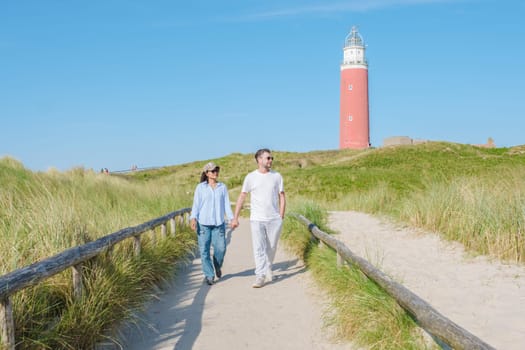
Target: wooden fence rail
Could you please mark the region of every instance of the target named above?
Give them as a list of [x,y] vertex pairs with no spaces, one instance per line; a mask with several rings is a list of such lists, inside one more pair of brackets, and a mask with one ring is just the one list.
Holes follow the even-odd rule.
[[75,297],[81,297],[83,289],[81,275],[82,264],[90,259],[107,250],[111,250],[114,245],[128,238],[133,238],[135,254],[140,254],[140,237],[143,233],[153,231],[156,227],[161,226],[161,234],[166,237],[166,222],[170,222],[171,233],[175,235],[175,218],[180,215],[183,224],[185,215],[191,212],[191,208],[184,208],[133,227],[125,228],[86,244],[68,249],[56,255],[12,272],[0,277],[0,349],[3,345],[6,349],[15,350],[14,327],[14,322],[10,295],[25,288],[30,287],[71,267],[72,269],[74,292]]
[[413,316],[421,327],[438,339],[454,349],[473,349],[494,350],[494,348],[442,315],[429,304],[418,296],[377,269],[366,260],[356,255],[341,242],[324,232],[302,215],[294,215],[299,221],[306,225],[312,234],[323,243],[334,249],[337,253],[338,266],[344,261],[348,261],[356,266],[369,278],[380,286],[399,303],[398,304]]

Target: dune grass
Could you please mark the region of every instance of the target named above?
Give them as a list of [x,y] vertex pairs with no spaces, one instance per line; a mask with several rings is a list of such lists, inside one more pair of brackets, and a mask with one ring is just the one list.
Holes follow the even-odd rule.
[[151,245],[151,240],[145,241],[139,258],[133,256],[132,247],[124,243],[113,251],[111,255],[104,255],[93,259],[83,270],[84,294],[80,300],[73,299],[70,273],[64,272],[36,286],[17,293],[13,299],[15,320],[17,326],[16,337],[19,349],[89,349],[106,337],[109,330],[123,320],[133,320],[134,310],[139,309],[152,291],[153,287],[161,284],[167,278],[171,278],[177,262],[187,258],[189,250],[193,249],[194,243],[193,234],[186,231],[178,232],[176,239],[161,240],[158,236],[155,246]]
[[[89,242],[125,227],[136,225],[175,210],[188,206],[176,186],[168,187],[154,184],[134,183],[127,180],[80,169],[74,169],[68,172],[32,173],[14,160],[5,158],[0,161],[0,215],[1,249],[0,273],[4,274],[60,252],[68,248]],[[153,287],[172,275],[176,263],[183,260],[195,247],[195,236],[187,227],[179,227],[175,238],[161,239],[159,233],[143,235],[141,255],[135,258],[131,241],[125,241],[116,245],[111,255],[103,255],[93,259],[83,269],[85,292],[81,300],[73,300],[71,272],[67,270],[32,288],[28,288],[14,294],[12,300],[16,328],[15,337],[18,349],[88,349],[103,338],[110,328],[122,320],[131,316],[133,309],[139,307],[147,297]]]
[[424,196],[420,194],[415,194],[408,200],[403,201],[399,215],[399,219],[435,232],[439,232],[447,239],[460,242],[470,252],[492,256],[504,260],[510,260],[516,262],[523,262],[525,251],[525,175],[522,171],[509,170],[504,178],[460,178],[447,183],[436,183],[429,186]]

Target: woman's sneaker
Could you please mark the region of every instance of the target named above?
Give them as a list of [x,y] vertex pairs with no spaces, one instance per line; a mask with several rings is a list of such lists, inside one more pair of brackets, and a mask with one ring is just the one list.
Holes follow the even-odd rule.
[[254,288],[260,288],[264,286],[265,282],[265,276],[263,275],[259,276],[257,276],[255,281],[252,286]]
[[211,286],[212,285],[214,284],[214,280],[215,279],[211,278],[206,277],[205,280],[206,283]]

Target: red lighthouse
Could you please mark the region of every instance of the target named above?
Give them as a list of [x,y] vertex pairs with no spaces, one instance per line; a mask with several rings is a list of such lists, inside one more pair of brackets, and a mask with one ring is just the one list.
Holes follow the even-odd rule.
[[369,122],[368,89],[368,65],[365,56],[365,45],[363,40],[356,27],[351,28],[351,32],[346,38],[343,50],[344,56],[341,66],[340,111],[340,137],[339,148],[363,149],[370,147]]

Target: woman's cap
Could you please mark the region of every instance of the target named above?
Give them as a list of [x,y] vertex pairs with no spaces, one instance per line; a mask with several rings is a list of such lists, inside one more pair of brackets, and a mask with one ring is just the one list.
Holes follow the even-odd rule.
[[210,162],[206,164],[203,169],[204,172],[210,171],[215,169],[219,169],[221,167],[217,166],[214,162]]

